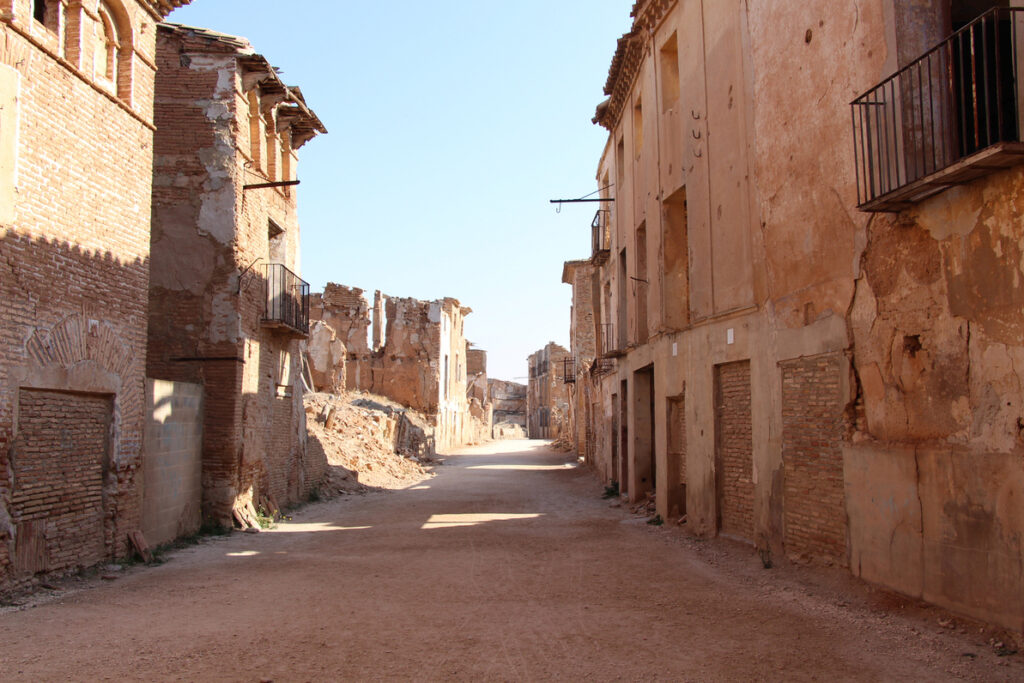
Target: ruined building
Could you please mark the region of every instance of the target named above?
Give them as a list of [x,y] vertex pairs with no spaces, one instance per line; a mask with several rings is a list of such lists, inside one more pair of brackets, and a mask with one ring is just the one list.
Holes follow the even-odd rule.
[[572,286],[572,304],[570,320],[570,337],[569,362],[563,362],[563,382],[566,386],[568,408],[565,420],[566,429],[577,452],[587,458],[593,450],[592,418],[589,414],[598,395],[594,388],[591,373],[584,371],[592,367],[597,354],[597,328],[595,323],[593,303],[594,299],[595,265],[588,260],[566,261],[563,267],[562,282]]
[[[312,319],[325,325],[346,348],[346,385],[348,389],[378,394],[433,417],[436,425],[435,439],[438,449],[445,450],[476,441],[479,435],[490,432],[490,411],[483,403],[472,413],[468,379],[469,357],[474,354],[464,336],[464,319],[472,310],[449,298],[433,301],[391,297],[375,293],[373,309],[360,289],[329,283],[322,294],[314,295],[311,310]],[[479,370],[481,358],[477,354],[474,368]]]
[[519,383],[495,379],[488,379],[488,394],[492,408],[492,439],[521,439],[527,437],[527,400],[527,386]]
[[572,362],[569,353],[565,348],[553,342],[549,342],[544,348],[537,351],[528,357],[529,375],[527,389],[527,427],[528,439],[559,439],[568,423],[569,406],[568,393],[564,377],[566,372],[573,375]]
[[1024,338],[1022,82],[1022,11],[1004,3],[937,0],[796,1],[640,0],[634,4],[632,29],[619,42],[595,120],[610,132],[596,175],[603,202],[593,222],[592,283],[572,281],[578,307],[590,295],[597,357],[585,368],[592,390],[586,457],[634,501],[653,491],[663,517],[686,514],[688,528],[701,535],[721,534],[749,542],[765,555],[837,564],[872,582],[1013,628],[1024,628]]
[[493,408],[489,394],[489,383],[487,375],[487,354],[485,350],[471,348],[471,344],[467,342],[466,358],[467,368],[467,396],[471,433],[466,436],[469,443],[477,443],[491,439],[491,432],[493,421]]
[[0,589],[25,582],[37,574],[66,572],[126,554],[128,534],[139,529],[141,513],[140,477],[144,428],[148,409],[145,378],[146,310],[149,269],[156,24],[171,10],[189,0],[0,0],[0,297],[3,301],[0,326]]
[[155,159],[147,369],[152,378],[203,384],[205,407],[202,453],[202,504],[205,517],[223,524],[261,504],[271,510],[302,500],[317,484],[325,463],[307,460],[300,350],[308,333],[309,290],[298,274],[299,240],[295,189],[297,150],[314,137],[326,131],[297,88],[284,85],[276,71],[245,39],[178,25],[161,25],[158,30]]

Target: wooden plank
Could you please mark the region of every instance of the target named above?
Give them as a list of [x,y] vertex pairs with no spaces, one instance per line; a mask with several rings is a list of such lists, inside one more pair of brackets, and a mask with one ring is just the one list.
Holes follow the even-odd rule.
[[148,564],[152,563],[154,558],[141,530],[136,530],[129,533],[128,536],[134,548],[144,562]]

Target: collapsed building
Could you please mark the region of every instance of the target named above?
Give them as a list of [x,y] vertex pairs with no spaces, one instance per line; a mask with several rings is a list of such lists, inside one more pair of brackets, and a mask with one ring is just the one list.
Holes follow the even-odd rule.
[[325,338],[340,341],[345,347],[345,384],[348,389],[381,395],[432,417],[436,426],[435,441],[439,450],[446,450],[474,442],[490,432],[490,406],[476,396],[479,406],[474,406],[469,390],[478,384],[468,380],[470,357],[474,358],[474,369],[486,379],[486,357],[471,348],[464,335],[464,319],[472,310],[451,298],[429,301],[386,296],[376,291],[372,307],[361,290],[328,282],[323,293],[312,296],[311,319],[324,326]]
[[527,386],[516,382],[488,378],[487,382],[489,399],[492,407],[492,431],[491,438],[496,439],[521,439],[527,437]]
[[[257,505],[273,511],[305,499],[323,474],[324,461],[307,461],[300,349],[309,331],[309,287],[298,275],[299,235],[295,186],[298,148],[326,130],[297,88],[284,85],[273,66],[244,39],[192,27],[164,24],[158,28],[155,156],[147,369],[151,378],[203,384],[202,503],[204,518],[229,525],[234,517],[248,521]],[[174,486],[174,471],[164,479],[147,480],[147,487]]]
[[29,582],[35,575],[67,572],[127,554],[129,534],[139,530],[142,516],[141,477],[145,426],[155,407],[145,376],[150,240],[149,235],[154,132],[153,95],[156,67],[156,23],[189,0],[0,0],[0,296],[3,300],[0,329],[0,590]]
[[737,537],[770,556],[841,565],[868,581],[1015,629],[1024,628],[1024,376],[1024,292],[1021,245],[1024,130],[1021,9],[994,2],[871,0],[854,4],[812,0],[767,3],[640,0],[634,4],[632,29],[618,43],[595,120],[610,133],[596,173],[602,203],[593,220],[590,270],[570,261],[563,278],[574,286],[574,330],[591,325],[596,355],[575,374],[587,382],[583,450],[587,460],[634,501],[653,494],[662,517],[683,515],[693,533]]
[[572,360],[568,351],[563,347],[550,341],[546,346],[530,355],[527,360],[529,372],[527,391],[527,434],[530,439],[557,439],[561,437],[566,426],[569,414],[568,392],[564,378],[566,373],[573,374]]

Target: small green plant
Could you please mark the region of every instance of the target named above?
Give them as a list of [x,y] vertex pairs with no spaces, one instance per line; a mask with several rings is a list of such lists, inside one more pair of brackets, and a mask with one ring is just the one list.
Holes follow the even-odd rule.
[[605,486],[605,489],[602,498],[607,499],[614,498],[619,496],[619,483],[616,481],[611,481],[609,485]]
[[656,514],[646,522],[648,525],[659,526],[663,525],[664,521],[660,514]]
[[266,510],[262,505],[257,509],[256,520],[261,529],[271,529],[275,524],[275,513],[266,511]]

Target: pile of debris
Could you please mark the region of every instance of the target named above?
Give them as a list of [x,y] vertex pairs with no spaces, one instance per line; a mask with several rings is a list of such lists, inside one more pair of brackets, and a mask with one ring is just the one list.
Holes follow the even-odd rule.
[[433,430],[424,416],[375,395],[353,392],[344,394],[311,393],[303,396],[307,418],[308,447],[322,449],[328,465],[328,474],[321,490],[326,494],[359,492],[374,489],[398,489],[407,487],[429,477],[428,466],[436,463]]

